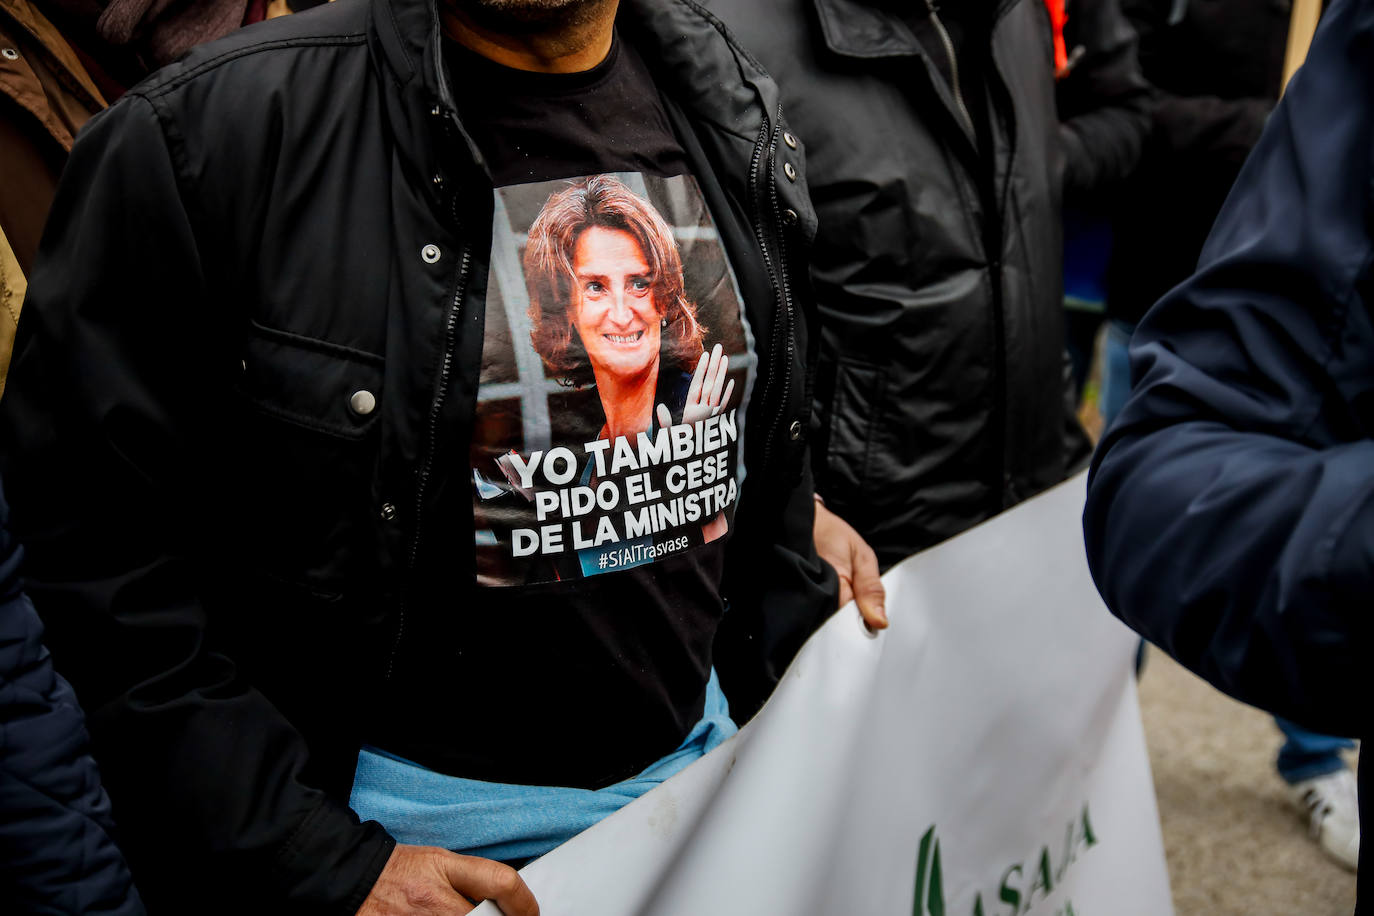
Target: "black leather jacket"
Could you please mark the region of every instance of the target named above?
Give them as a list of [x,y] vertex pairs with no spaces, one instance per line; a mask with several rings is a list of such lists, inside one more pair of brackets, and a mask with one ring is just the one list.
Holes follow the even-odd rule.
[[1072,460],[1086,457],[1086,442],[1065,399],[1062,325],[1060,196],[1062,157],[1049,19],[1041,0],[1002,0],[995,9],[987,83],[991,143],[980,153],[939,70],[894,6],[861,0],[709,0],[711,5],[782,86],[789,121],[807,144],[810,186],[820,222],[811,265],[823,330],[817,381],[816,485],[832,509],[852,522],[875,548],[884,566],[951,536],[1062,479]]
[[[33,277],[0,428],[15,533],[28,544],[31,591],[45,614],[53,653],[88,708],[95,747],[141,888],[153,912],[354,913],[384,864],[392,842],[376,824],[360,825],[346,804],[359,744],[408,716],[418,699],[403,686],[407,665],[456,666],[478,620],[500,609],[475,585],[471,501],[467,443],[477,389],[492,188],[454,113],[432,1],[342,0],[317,11],[253,27],[190,53],[94,120],[74,148]],[[735,269],[760,358],[743,448],[747,470],[727,551],[723,597],[729,604],[714,658],[737,715],[754,707],[803,639],[835,606],[834,577],[811,547],[812,496],[806,457],[808,291],[794,267],[814,227],[800,152],[785,145],[776,87],[690,0],[636,0],[622,4],[620,31],[650,61]],[[447,720],[429,723],[465,742],[463,703],[500,702],[499,684],[487,696],[449,697]],[[372,392],[375,409],[353,410],[358,391]]]

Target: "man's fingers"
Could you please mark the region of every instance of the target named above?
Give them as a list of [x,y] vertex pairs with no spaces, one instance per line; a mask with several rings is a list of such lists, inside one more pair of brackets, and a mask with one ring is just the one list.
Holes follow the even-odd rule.
[[814,530],[813,534],[818,555],[836,569],[840,585],[839,607],[844,607],[851,599],[856,602],[866,626],[874,630],[886,628],[888,623],[885,611],[885,589],[880,577],[878,563],[875,552],[850,525],[832,512],[822,503],[817,503],[815,510]]
[[839,596],[838,607],[843,609],[854,597],[854,595],[850,580],[846,575],[839,575]]
[[671,413],[665,404],[660,403],[657,408],[657,414],[658,424],[660,429],[666,429],[673,425]]
[[443,861],[446,877],[454,889],[464,896],[474,901],[493,900],[506,916],[539,916],[539,907],[532,893],[518,873],[513,868],[493,860],[450,854]]
[[849,542],[850,536],[847,525],[820,503],[816,503],[813,527],[813,537],[817,554],[836,571],[839,582],[839,601],[837,607],[844,607],[853,596],[850,584],[853,547]]
[[879,565],[875,553],[867,543],[856,537],[853,543],[851,563],[853,592],[862,617],[869,629],[883,629],[889,626],[885,611],[885,588],[880,577]]

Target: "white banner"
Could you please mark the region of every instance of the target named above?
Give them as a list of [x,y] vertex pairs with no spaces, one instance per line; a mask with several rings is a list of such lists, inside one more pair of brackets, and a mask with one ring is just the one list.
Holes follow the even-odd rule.
[[841,612],[809,641],[760,715],[733,739],[671,780],[523,870],[545,916],[616,916],[860,914],[867,916],[1166,916],[1173,912],[1132,670],[1136,639],[1104,609],[1089,579],[1079,531],[1085,481],[1081,476],[969,532],[904,562],[887,574],[889,631],[870,637],[851,608]]

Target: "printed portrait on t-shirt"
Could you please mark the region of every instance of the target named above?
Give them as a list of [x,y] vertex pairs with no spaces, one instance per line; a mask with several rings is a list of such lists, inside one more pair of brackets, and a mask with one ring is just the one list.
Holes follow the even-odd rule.
[[672,555],[720,544],[729,534],[743,476],[741,460],[745,405],[753,377],[754,359],[734,277],[694,177],[616,173],[506,187],[497,191],[477,415],[471,449],[478,580],[486,586],[507,586],[585,578],[642,566]]

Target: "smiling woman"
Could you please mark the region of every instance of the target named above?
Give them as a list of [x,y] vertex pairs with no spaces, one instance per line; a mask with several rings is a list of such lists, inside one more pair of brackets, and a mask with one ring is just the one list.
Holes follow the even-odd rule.
[[[701,365],[705,330],[685,294],[682,261],[670,227],[657,210],[614,177],[602,175],[579,180],[551,196],[531,227],[523,264],[530,301],[531,343],[551,372],[569,387],[596,383],[606,421],[598,438],[628,437],[652,427],[661,372],[682,376],[695,370],[724,378],[725,359],[708,360],[718,366]],[[682,422],[683,404],[665,405],[675,422]]]

